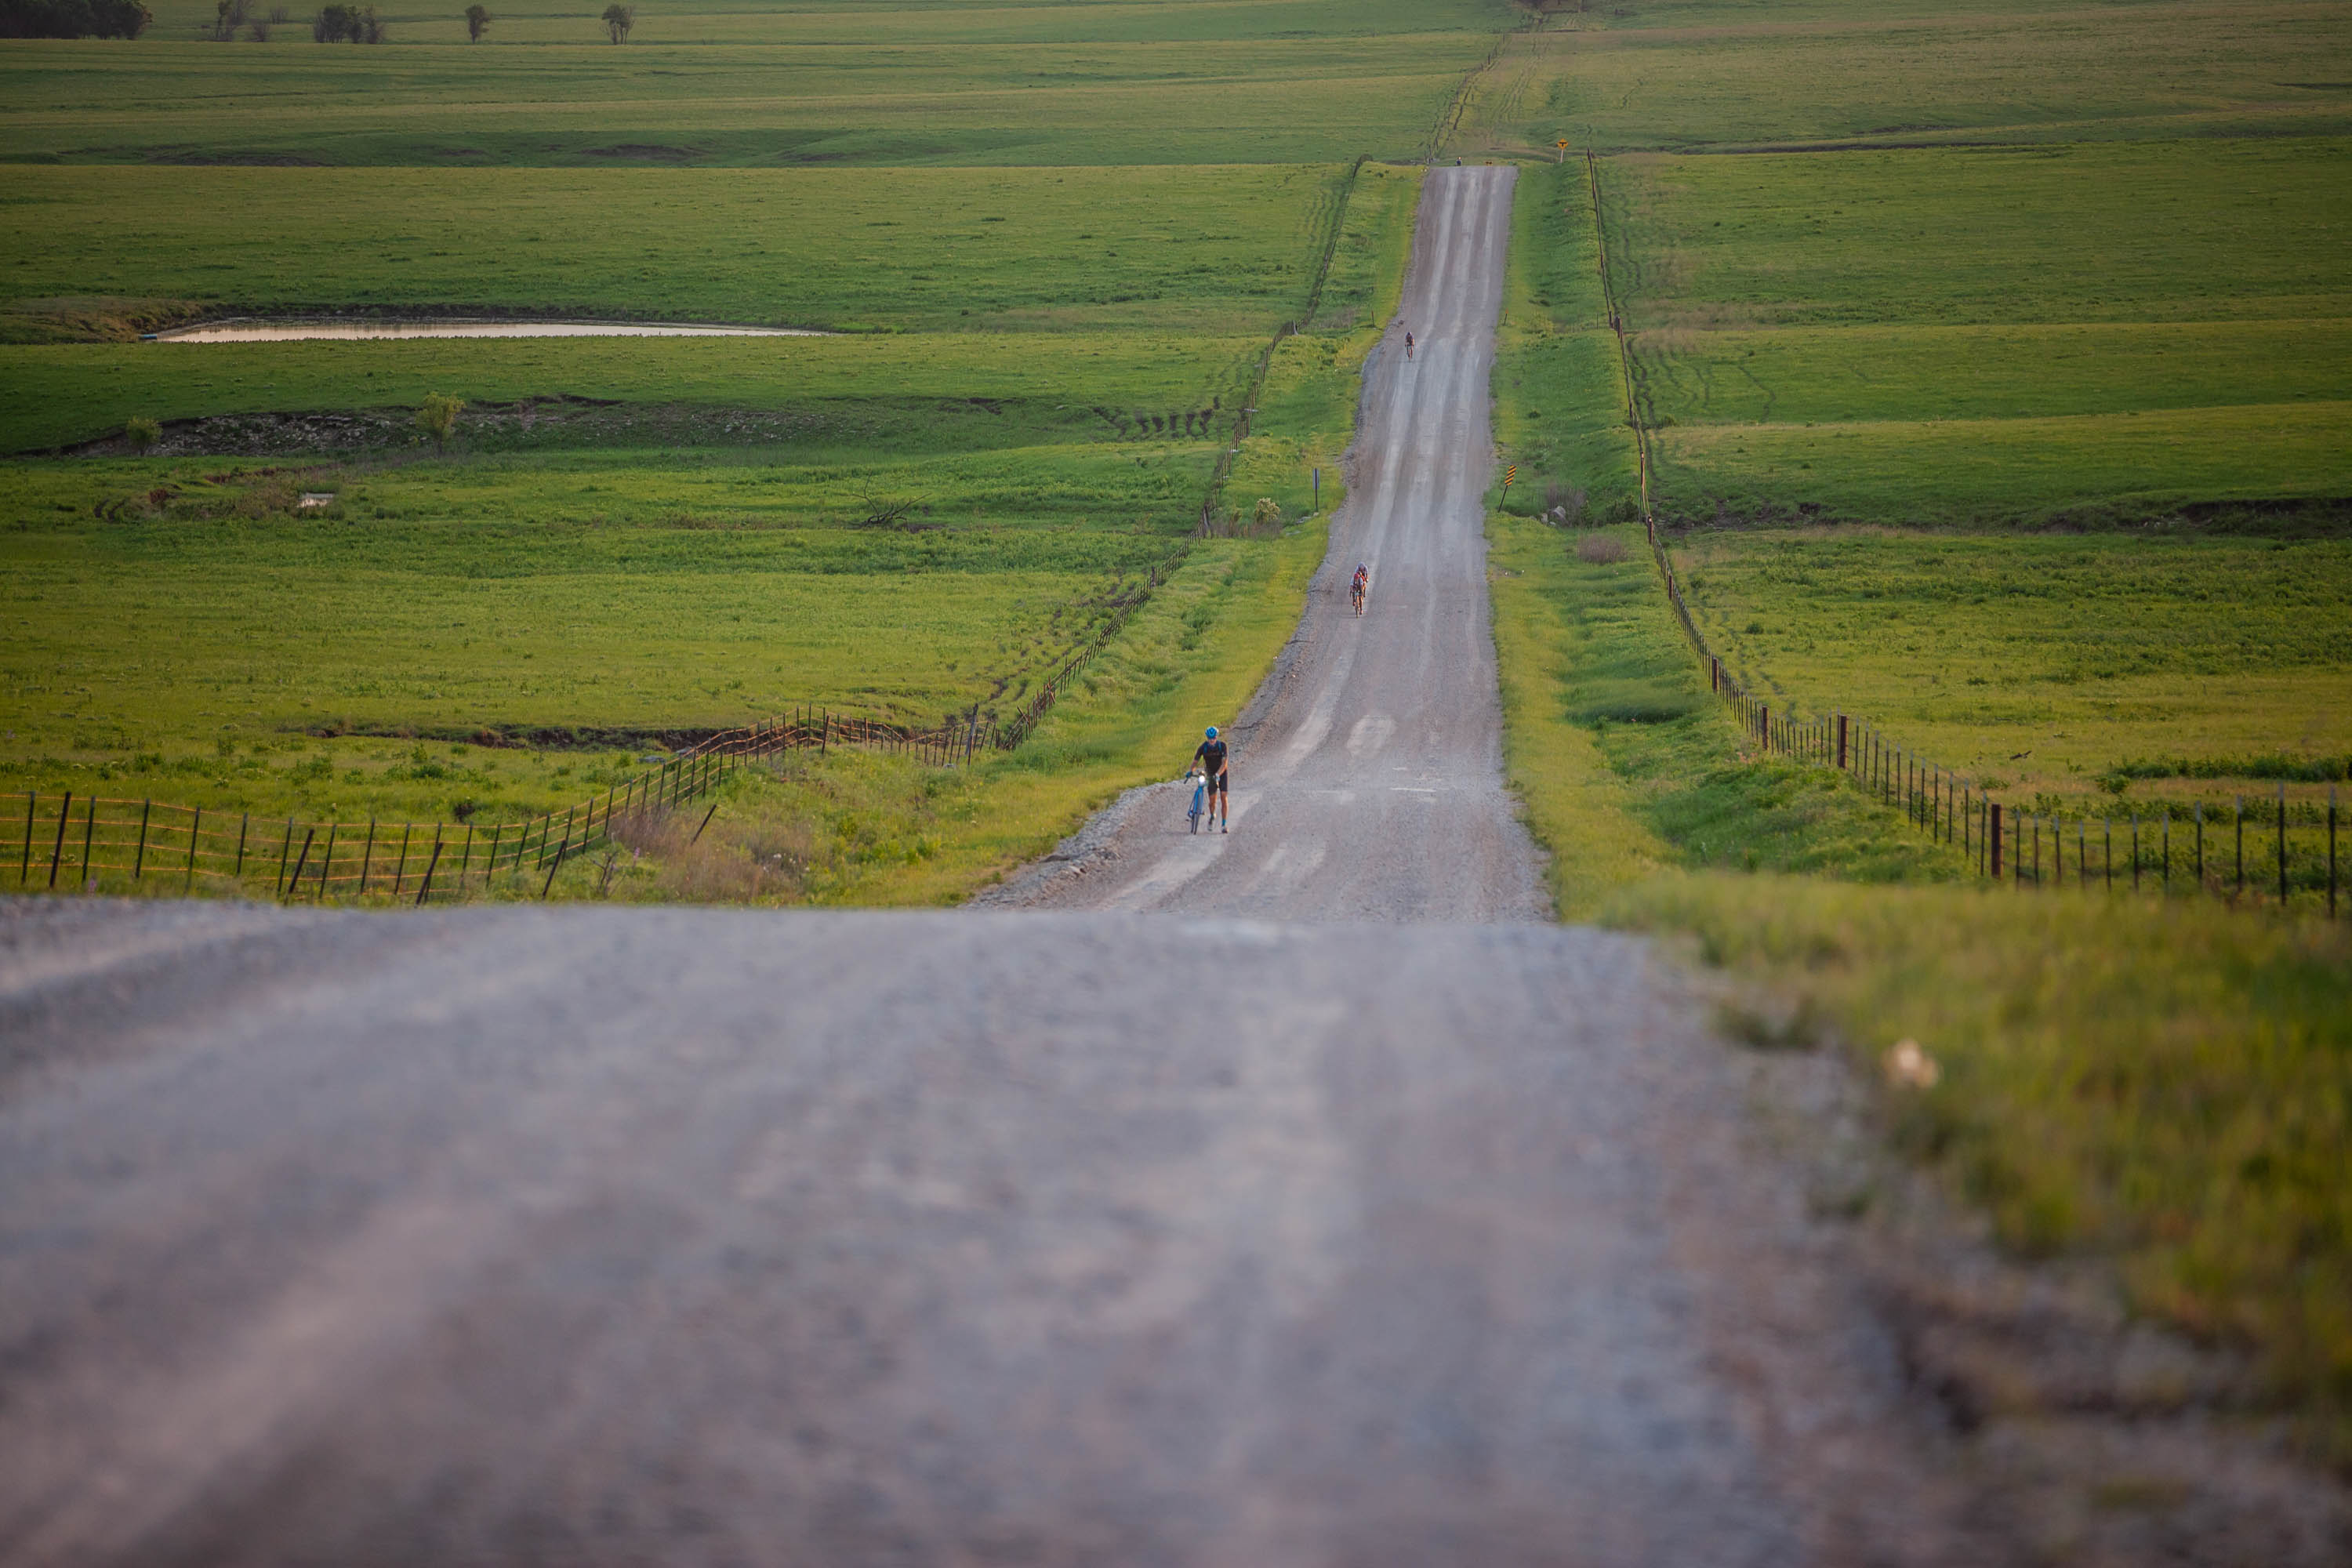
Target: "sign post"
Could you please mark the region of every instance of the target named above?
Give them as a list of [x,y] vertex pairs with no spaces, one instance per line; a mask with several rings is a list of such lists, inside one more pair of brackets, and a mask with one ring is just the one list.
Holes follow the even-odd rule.
[[1318,467],[1312,469],[1314,500],[1313,505],[1315,510],[1319,513],[1319,488],[1320,471]]
[[1565,139],[1560,139],[1556,142],[1558,152],[1556,162],[1564,163],[1565,151],[1570,142]]
[[1502,489],[1504,499],[1507,502],[1508,489],[1516,478],[1517,468],[1515,464],[1507,466],[1503,481]]

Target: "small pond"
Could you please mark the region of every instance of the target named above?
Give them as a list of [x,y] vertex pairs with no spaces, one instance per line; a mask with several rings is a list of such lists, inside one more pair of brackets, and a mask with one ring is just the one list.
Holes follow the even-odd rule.
[[671,337],[798,336],[830,335],[814,330],[708,324],[457,320],[421,320],[369,321],[238,319],[151,335],[153,341],[177,342],[256,342],[313,340],[377,340],[452,338]]

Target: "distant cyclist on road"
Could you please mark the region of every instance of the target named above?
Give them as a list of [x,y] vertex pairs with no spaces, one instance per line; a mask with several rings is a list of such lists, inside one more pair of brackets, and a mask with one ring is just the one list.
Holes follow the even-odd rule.
[[1226,742],[1220,739],[1217,726],[1207,726],[1204,742],[1196,749],[1195,762],[1205,779],[1210,819],[1219,825],[1220,831],[1229,832],[1228,749]]
[[1412,334],[1408,331],[1405,335],[1405,345],[1409,361],[1413,358],[1414,342]]
[[1350,586],[1351,604],[1355,614],[1360,616],[1363,614],[1369,584],[1369,574],[1367,565],[1360,563],[1354,573]]

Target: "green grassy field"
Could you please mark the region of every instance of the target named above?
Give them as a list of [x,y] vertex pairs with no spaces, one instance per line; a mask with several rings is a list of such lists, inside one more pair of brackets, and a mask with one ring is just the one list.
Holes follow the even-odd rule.
[[301,23],[279,26],[268,44],[196,42],[211,8],[169,5],[139,43],[0,44],[0,159],[12,162],[371,164],[944,163],[963,165],[1300,163],[1415,153],[1426,143],[1461,79],[1517,15],[1507,0],[1161,0],[1158,4],[1003,6],[827,5],[643,12],[628,46],[610,47],[593,12],[544,5],[503,9],[484,44],[466,45],[459,9],[425,15],[385,7],[394,41],[378,47],[315,46]]
[[[1186,548],[1213,463],[1265,339],[1097,329],[1058,332],[936,331],[772,341],[29,345],[5,351],[34,368],[4,407],[22,440],[90,434],[130,417],[373,405],[397,409],[429,388],[467,396],[455,450],[436,458],[414,433],[391,450],[268,461],[206,457],[16,462],[2,471],[0,654],[13,788],[146,791],[191,805],[323,815],[446,816],[462,798],[486,824],[542,810],[616,761],[475,748],[463,764],[386,739],[314,740],[320,730],[447,737],[567,729],[659,733],[724,726],[803,703],[927,725],[960,710],[1005,715],[1094,631],[1108,599]],[[1400,287],[1419,171],[1372,166],[1354,180],[1315,321],[1286,342],[1279,392],[1257,415],[1227,497],[1242,508],[1268,494],[1294,519],[1307,509],[1309,466],[1326,466],[1325,505],[1337,502],[1357,369]],[[632,399],[586,449],[532,449],[512,401],[557,394]],[[1337,210],[1328,171],[1221,171],[1250,183],[1298,175],[1324,221],[1286,234],[1296,287],[1276,308],[1297,316]],[[1295,544],[1222,540],[1211,554],[1254,583]],[[1264,664],[1282,638],[1256,620],[1224,630],[1218,658]],[[627,419],[692,409],[676,449],[634,444]],[[1059,796],[1035,780],[1034,811],[1073,813],[1100,783],[1080,769]],[[1181,635],[1226,624],[1218,593],[1202,589]],[[988,867],[961,848],[946,855],[967,886]],[[1268,331],[1278,319],[1226,300],[1223,312]],[[332,492],[331,508],[298,513],[301,491]],[[866,521],[893,502],[909,509],[889,527]]]
[[1633,514],[1638,505],[1636,461],[1623,383],[1597,271],[1598,249],[1588,188],[1580,163],[1523,169],[1515,205],[1507,292],[1497,332],[1496,434],[1506,460],[1521,468],[1521,477],[1504,501],[1522,514],[1571,502],[1580,518]]
[[1666,516],[1790,516],[1960,524],[2161,515],[2204,501],[2352,498],[2352,288],[2339,234],[2352,216],[2352,142],[2280,141],[2103,144],[2012,152],[1913,151],[1720,159],[1639,157],[1614,161],[1609,170],[1642,408],[1658,427],[1656,500]]
[[[527,433],[488,419],[489,405],[566,398],[792,414],[791,426],[763,426],[761,438],[865,450],[874,461],[969,445],[1001,446],[1141,435],[1140,417],[1204,439],[1243,395],[1264,339],[1131,332],[1068,333],[1050,340],[986,333],[789,339],[414,340],[341,342],[0,345],[0,447],[37,449],[117,434],[131,416],[169,419],[362,409],[413,411],[428,393],[453,394],[479,407],[458,426],[463,442],[515,442]],[[686,444],[732,444],[719,428]]]
[[[1776,7],[1662,0],[1554,16],[1539,30],[1514,34],[1480,81],[1454,146],[1544,153],[1560,138],[1602,153],[1613,280],[1630,330],[1638,405],[1657,434],[1655,500],[1664,514],[1979,525],[2127,522],[2221,501],[2352,501],[2352,272],[2344,262],[2352,162],[2352,5],[2237,0],[2047,9],[2001,2],[1964,9],[1838,0]],[[1551,243],[1565,259],[1588,243],[1563,231]]]
[[2352,544],[2341,539],[1932,536],[1874,530],[1693,533],[1676,552],[1692,611],[1710,642],[1742,678],[1804,715],[1835,709],[1870,716],[1907,745],[2023,800],[2128,810],[2108,797],[2119,766],[2163,761],[2192,775],[2134,783],[2132,799],[2216,800],[2255,786],[2255,763],[2284,763],[2311,773],[2292,794],[2325,793],[2317,777],[2352,763],[2352,625],[2340,611],[2352,598]]
[[1484,79],[1461,149],[1549,153],[1558,137],[1603,151],[2084,141],[2156,137],[2341,135],[2352,130],[2352,87],[2333,66],[2352,51],[2352,9],[2336,0],[2177,0],[2052,7],[2011,0],[1985,0],[1959,8],[1916,0],[1890,4],[1827,0],[1765,7],[1735,0],[1637,0],[1554,16],[1543,32],[1517,37]]
[[362,308],[518,310],[860,330],[1139,329],[1160,333],[1267,333],[1303,296],[1345,172],[1320,166],[957,171],[910,170],[380,170],[356,180],[344,172],[289,169],[26,168],[14,173],[0,244],[0,284],[20,313],[28,300],[102,297],[183,301],[214,311]]

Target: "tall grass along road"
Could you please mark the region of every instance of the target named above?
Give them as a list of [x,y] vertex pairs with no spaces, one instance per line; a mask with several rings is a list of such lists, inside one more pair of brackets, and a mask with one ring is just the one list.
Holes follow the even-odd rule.
[[13,1347],[0,1420],[0,1559],[14,1564],[874,1563],[1379,1564],[1995,1563],[2020,1559],[1964,1531],[1931,1445],[1906,1423],[1895,1358],[1805,1219],[1801,1194],[1742,1148],[1743,1090],[1697,1006],[1636,940],[1545,927],[1338,928],[1135,917],[479,909],[414,914],[55,902],[0,914],[0,1342]]
[[[1516,172],[1507,166],[1433,170],[1425,179],[1414,257],[1400,312],[1369,370],[1347,503],[1332,522],[1330,550],[1292,647],[1248,715],[1201,714],[1232,729],[1233,831],[1202,837],[1185,831],[1182,788],[1134,791],[1036,872],[1009,887],[1003,901],[1046,907],[1192,910],[1343,920],[1528,920],[1543,913],[1533,849],[1504,787],[1481,517],[1492,458],[1487,393]],[[1369,614],[1351,615],[1346,585],[1359,560],[1371,568]]]

